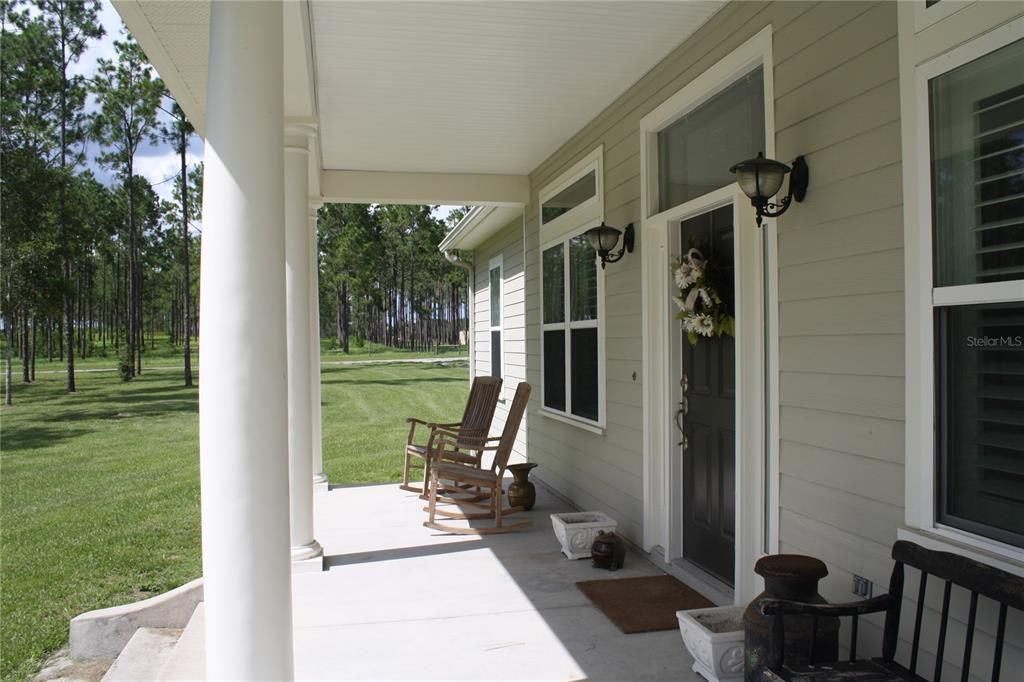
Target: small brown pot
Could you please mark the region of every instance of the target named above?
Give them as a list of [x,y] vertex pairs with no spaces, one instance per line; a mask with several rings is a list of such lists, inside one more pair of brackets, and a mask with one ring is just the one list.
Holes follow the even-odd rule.
[[623,566],[626,552],[625,541],[613,532],[599,532],[591,547],[591,555],[594,567],[609,570],[617,570]]

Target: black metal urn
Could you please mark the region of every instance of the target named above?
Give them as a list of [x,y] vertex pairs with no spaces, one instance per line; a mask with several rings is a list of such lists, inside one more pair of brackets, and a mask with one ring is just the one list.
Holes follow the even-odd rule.
[[[828,603],[817,591],[818,581],[828,574],[827,566],[816,558],[792,553],[764,556],[755,563],[754,571],[765,579],[765,590],[748,605],[743,616],[745,636],[745,680],[761,681],[770,646],[773,617],[762,615],[758,606],[762,599],[771,598],[821,604]],[[818,618],[816,631],[812,633],[813,623],[812,616],[785,616],[785,633],[784,644],[787,664],[810,664],[811,637],[814,637],[815,662],[837,661],[838,657],[839,618]]]
[[600,531],[591,546],[591,555],[594,567],[609,570],[617,570],[623,566],[626,552],[625,541],[613,532]]

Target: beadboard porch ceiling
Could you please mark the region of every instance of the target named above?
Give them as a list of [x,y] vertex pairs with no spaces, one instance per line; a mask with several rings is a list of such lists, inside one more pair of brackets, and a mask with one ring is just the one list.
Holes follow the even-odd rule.
[[[725,0],[680,2],[285,2],[285,113],[293,119],[319,119],[321,168],[340,170],[526,175],[720,9]],[[210,6],[204,1],[118,0],[113,3],[199,131],[204,128]]]

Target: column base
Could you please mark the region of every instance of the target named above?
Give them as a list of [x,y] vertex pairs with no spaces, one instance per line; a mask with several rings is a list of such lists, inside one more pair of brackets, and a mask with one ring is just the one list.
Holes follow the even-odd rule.
[[329,491],[329,482],[325,473],[321,473],[319,474],[314,474],[312,482],[314,493]]
[[292,573],[321,572],[323,569],[323,549],[315,539],[309,544],[291,548],[291,563]]

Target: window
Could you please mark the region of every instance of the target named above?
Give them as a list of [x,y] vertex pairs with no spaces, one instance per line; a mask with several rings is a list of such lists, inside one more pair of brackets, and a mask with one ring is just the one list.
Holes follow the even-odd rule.
[[933,246],[932,255],[935,375],[936,522],[1024,548],[1024,223],[1024,40],[1019,40],[928,80]]
[[502,318],[503,314],[502,305],[502,257],[498,256],[490,261],[489,268],[489,334],[491,361],[491,376],[498,378],[503,378],[502,365],[503,358],[502,335]]
[[599,306],[598,267],[595,252],[581,233],[544,248],[542,255],[542,278],[544,407],[592,422],[600,422]]
[[542,203],[541,216],[542,224],[547,224],[560,217],[589,200],[595,197],[597,190],[596,170],[592,170]]
[[737,161],[754,157],[759,152],[765,151],[765,116],[763,67],[759,66],[657,133],[658,181],[658,211],[664,211],[734,182],[736,177],[729,172],[730,159]]
[[598,147],[540,192],[540,215],[542,242],[540,252],[542,337],[541,341],[542,397],[544,412],[550,416],[567,419],[584,428],[602,427],[603,423],[603,350],[602,303],[603,281],[595,253],[582,233],[604,220],[602,178],[603,147]]

